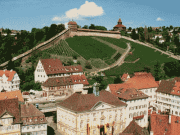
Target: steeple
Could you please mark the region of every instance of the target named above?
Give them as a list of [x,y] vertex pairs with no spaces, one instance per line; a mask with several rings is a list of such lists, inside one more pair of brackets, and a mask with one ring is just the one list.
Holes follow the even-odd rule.
[[122,22],[120,18],[119,17],[118,24],[122,24]]

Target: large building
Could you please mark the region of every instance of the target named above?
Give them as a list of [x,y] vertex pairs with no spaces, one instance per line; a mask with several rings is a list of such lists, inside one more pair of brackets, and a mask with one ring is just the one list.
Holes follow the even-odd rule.
[[35,107],[34,105],[30,104],[26,103],[28,104],[22,104],[20,105],[21,109],[20,107],[21,113],[21,119],[22,123],[21,128],[21,134],[24,135],[30,134],[35,135],[47,135],[47,122],[44,114]]
[[10,91],[19,90],[20,86],[20,79],[18,75],[15,71],[11,70],[6,70],[6,69],[4,70],[0,70],[0,91],[4,90],[6,91]]
[[21,99],[17,97],[15,98],[10,98],[9,96],[9,98],[2,100],[0,100],[0,135],[26,135],[30,134],[35,135],[46,135],[47,133],[47,122],[44,114],[40,111],[34,106],[30,104],[22,104],[24,103],[19,101],[21,101]]
[[113,31],[117,31],[126,30],[126,26],[122,25],[122,22],[120,18],[119,19],[116,26],[115,25],[113,29],[115,30]]
[[167,80],[162,80],[157,90],[156,89],[157,96],[157,100],[155,104],[155,106],[159,109],[157,110],[166,111],[170,111],[171,114],[178,116],[180,116],[180,78],[177,78],[177,77],[172,80],[166,81]]
[[63,66],[62,62],[58,59],[40,59],[38,63],[36,69],[34,73],[35,81],[35,82],[39,82],[43,83],[44,82],[49,78],[56,77],[60,77],[74,75],[81,75],[83,74],[83,70],[81,66],[82,65],[74,66]]
[[141,72],[138,72],[134,73],[134,76],[128,79],[128,78],[125,80],[127,81],[121,84],[109,84],[106,90],[110,91],[112,87],[110,86],[113,86],[113,89],[119,90],[121,88],[134,88],[141,91],[142,92],[148,95],[149,97],[149,106],[153,105],[155,103],[156,99],[156,94],[155,90],[156,91],[158,87],[158,83],[155,80],[151,73]]
[[116,96],[122,101],[127,104],[126,113],[126,126],[128,126],[131,121],[134,120],[138,123],[139,126],[143,127],[147,127],[148,125],[148,96],[139,90],[132,88],[121,88],[117,90],[115,86],[115,85],[112,84],[110,85],[111,89],[109,92]]
[[99,92],[92,94],[87,94],[75,93],[62,102],[58,104],[57,109],[57,125],[58,131],[64,135],[86,135],[95,134],[93,135],[100,134],[117,134],[121,132],[125,129],[126,119],[126,104],[121,101],[115,96],[112,94],[106,91],[103,90]]
[[62,96],[64,95],[69,96],[76,92],[82,92],[83,94],[87,94],[88,91],[84,90],[84,87],[89,84],[85,76],[86,75],[72,75],[70,76],[60,77],[50,78],[45,81],[42,85],[42,89],[44,92],[43,91],[43,96],[48,97],[52,95],[55,96]]
[[20,110],[18,102],[18,99],[16,98],[12,99],[10,99],[0,100],[0,126],[1,124],[0,129],[0,135],[7,135],[5,134],[10,135],[10,134],[17,135],[21,135],[21,121]]

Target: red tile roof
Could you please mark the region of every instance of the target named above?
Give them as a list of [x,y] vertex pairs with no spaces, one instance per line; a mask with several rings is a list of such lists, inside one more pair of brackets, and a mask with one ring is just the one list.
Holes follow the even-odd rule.
[[[39,124],[47,123],[45,116],[42,112],[37,109],[34,105],[30,104],[21,104],[21,116],[23,123],[23,125],[26,125]],[[32,118],[33,120],[31,122],[27,120],[28,119],[29,119]],[[26,121],[23,121],[24,117],[25,119],[26,117]],[[40,120],[42,117],[43,119],[42,121]],[[37,121],[34,120],[36,117]]]
[[83,72],[83,69],[82,69],[81,65],[75,66],[63,66],[61,61],[58,59],[41,59],[42,64],[47,75],[51,74],[66,73],[70,73]]
[[119,27],[117,28],[122,27],[127,27],[121,24],[118,24],[114,26],[114,28]]
[[121,99],[126,100],[126,101],[129,100],[144,99],[148,98],[148,95],[147,95],[140,91],[136,89],[132,88],[126,88],[128,89],[124,88],[120,88],[119,90],[113,91],[113,94]]
[[18,101],[23,102],[24,102],[24,99],[23,98],[20,90],[15,90],[17,91],[2,92],[0,92],[0,100],[11,99],[18,98]]
[[122,22],[120,18],[119,18],[118,22]]
[[128,79],[126,78],[130,75],[128,73],[124,73],[122,77],[121,78],[122,81],[124,81]]
[[133,74],[136,74],[131,78],[129,78],[127,82],[124,82],[132,85],[133,85],[133,87],[139,90],[142,89],[153,88],[158,87],[158,85],[155,80],[151,73],[141,72],[137,72]]
[[68,21],[68,25],[76,25],[78,24],[74,21],[70,21],[69,23]]
[[18,98],[13,98],[15,99],[10,99],[0,100],[0,115],[2,118],[2,115],[6,113],[6,112],[13,116],[14,118],[13,124],[14,123],[19,123],[21,122],[20,117],[20,113],[18,101]]
[[173,79],[175,80],[168,80],[170,81],[162,80],[157,90],[155,91],[158,92],[174,95],[178,95],[179,97],[180,93],[180,83],[178,79],[178,78]]
[[154,135],[174,135],[176,134],[171,134],[171,124],[169,124],[169,117],[168,115],[152,114],[150,116],[151,132],[152,130],[154,133]]
[[[42,86],[49,87],[54,86],[52,87],[57,86],[64,86],[69,85],[80,84],[89,85],[89,84],[85,76],[86,75],[73,75],[69,76],[61,77],[48,78],[42,85]],[[76,79],[76,83],[75,81]]]
[[12,81],[13,78],[16,73],[15,71],[6,70],[4,71],[5,70],[0,70],[0,76],[2,77],[4,73],[6,77],[8,77],[7,81]]
[[135,121],[136,120],[132,120],[128,126],[127,126],[123,132],[118,135],[127,135],[124,133],[129,133],[130,135],[130,133],[134,135],[148,135],[149,134],[147,130],[145,129],[144,129],[138,125]]
[[90,111],[90,109],[92,109],[94,105],[95,105],[100,102],[104,102],[115,106],[127,106],[127,104],[122,102],[123,101],[121,101],[115,96],[108,92],[104,90],[100,91],[100,92],[99,96],[95,96],[94,94],[85,94],[75,93],[66,99],[62,102],[58,104],[60,106],[71,110],[77,112]]
[[89,84],[86,77],[84,76],[86,75],[71,75],[70,77],[72,80],[73,84],[80,84],[89,85]]
[[126,88],[124,89],[130,88],[134,88],[140,90],[140,89],[144,89],[158,87],[158,85],[155,80],[153,76],[152,77],[151,73],[141,72],[136,72],[134,76],[128,79],[125,83],[119,84],[110,84],[108,85],[112,93],[120,89],[121,88]]

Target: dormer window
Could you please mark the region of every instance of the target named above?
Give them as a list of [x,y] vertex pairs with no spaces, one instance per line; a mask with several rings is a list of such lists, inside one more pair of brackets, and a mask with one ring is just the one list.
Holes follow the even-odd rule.
[[120,92],[117,92],[117,94],[120,94]]
[[75,81],[76,83],[76,80]]
[[32,122],[32,119],[29,119],[29,122]]
[[171,91],[174,92],[174,90]]
[[43,118],[39,119],[42,121],[43,121]]
[[80,83],[80,80],[79,81]]
[[86,81],[84,80],[83,80],[84,82]]
[[178,92],[179,94],[179,89]]

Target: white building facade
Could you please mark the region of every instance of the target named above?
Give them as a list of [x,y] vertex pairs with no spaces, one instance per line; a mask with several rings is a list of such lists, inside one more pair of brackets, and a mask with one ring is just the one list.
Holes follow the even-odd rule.
[[18,75],[15,71],[11,70],[0,70],[0,90],[4,90],[3,89],[7,91],[12,91],[19,90],[20,86],[20,79]]
[[82,67],[80,65],[76,66],[63,66],[62,62],[60,60],[56,59],[40,59],[38,63],[36,69],[34,73],[34,75],[35,79],[34,77],[35,82],[41,82],[41,83],[45,82],[48,78],[61,77],[73,75],[82,75],[83,73]]
[[[105,133],[108,135],[112,134],[117,134],[121,132],[125,129],[126,121],[126,104],[117,99],[114,99],[119,101],[116,101],[124,104],[121,106],[117,106],[101,101],[99,101],[91,107],[91,103],[88,103],[88,101],[83,101],[85,102],[83,103],[87,102],[87,106],[88,110],[84,109],[81,111],[76,111],[77,107],[76,109],[72,108],[72,109],[64,107],[63,103],[57,106],[57,125],[58,131],[64,135],[87,135]],[[89,97],[87,96],[93,97],[90,99],[98,101],[96,97],[95,100],[92,94],[81,95],[77,95],[77,92],[63,102],[69,102],[68,100],[77,96],[81,96],[88,99]],[[102,93],[100,91],[100,99]],[[112,95],[109,93],[108,91],[108,95]],[[80,100],[79,102],[83,102]]]

